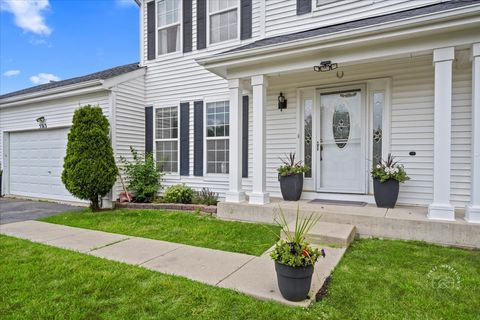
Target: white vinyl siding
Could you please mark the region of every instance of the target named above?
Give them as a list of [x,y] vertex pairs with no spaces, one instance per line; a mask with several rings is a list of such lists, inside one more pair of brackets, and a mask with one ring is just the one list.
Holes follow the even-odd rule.
[[281,34],[292,33],[300,31],[357,20],[370,17],[427,5],[440,2],[442,0],[423,0],[419,1],[403,0],[339,0],[335,1],[321,0],[321,5],[317,6],[317,0],[312,0],[312,12],[308,14],[297,15],[296,10],[297,0],[269,0],[265,2],[266,9],[265,14],[265,36],[269,37]]
[[[131,146],[141,153],[145,152],[145,89],[144,76],[119,84],[113,94],[113,99],[115,107],[113,111],[115,127],[112,131],[112,141],[116,157],[117,165],[122,165],[119,158],[120,154],[128,160],[132,160],[130,149]],[[113,198],[117,199],[119,192],[124,191],[120,181],[117,181]]]

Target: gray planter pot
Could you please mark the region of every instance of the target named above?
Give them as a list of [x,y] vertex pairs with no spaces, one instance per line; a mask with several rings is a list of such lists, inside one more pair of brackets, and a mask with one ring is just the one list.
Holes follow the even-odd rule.
[[313,265],[305,267],[291,267],[275,261],[275,268],[277,275],[277,279],[280,292],[284,298],[290,301],[301,301],[306,299],[310,290],[313,271],[314,269]]
[[373,179],[374,193],[375,200],[378,207],[385,208],[394,208],[398,198],[399,190],[399,182],[394,179],[390,179],[384,182],[381,182],[377,179]]
[[300,199],[303,188],[303,173],[293,174],[295,175],[285,176],[279,176],[280,186],[283,199],[289,201],[297,201]]

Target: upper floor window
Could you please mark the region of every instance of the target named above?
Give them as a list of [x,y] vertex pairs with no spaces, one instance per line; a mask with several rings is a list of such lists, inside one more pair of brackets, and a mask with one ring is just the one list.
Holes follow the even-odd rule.
[[207,158],[207,173],[222,173],[224,174],[229,173],[229,101],[219,101],[221,102],[206,103],[207,110],[206,115],[207,119],[206,134]]
[[238,0],[209,0],[209,25],[210,43],[215,43],[233,39],[237,39],[238,35]]
[[157,17],[158,51],[158,55],[162,55],[168,53],[175,52],[180,50],[180,11],[181,1],[175,0],[158,0],[157,5]]
[[155,135],[156,147],[156,160],[162,168],[163,171],[170,173],[178,173],[178,107],[165,107],[156,109]]

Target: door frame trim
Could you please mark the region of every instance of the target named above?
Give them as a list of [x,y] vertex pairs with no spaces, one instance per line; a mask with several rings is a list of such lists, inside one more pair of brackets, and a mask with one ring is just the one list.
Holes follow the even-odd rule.
[[347,191],[327,189],[320,187],[321,179],[320,151],[314,148],[316,156],[315,167],[316,167],[315,180],[315,191],[322,193],[334,193],[357,194],[368,194],[368,189],[367,150],[367,138],[369,130],[369,123],[367,115],[368,113],[366,99],[367,90],[367,85],[364,81],[360,83],[348,85],[323,87],[315,89],[315,97],[316,99],[314,107],[314,120],[317,124],[315,127],[315,143],[320,142],[321,130],[321,115],[320,111],[321,107],[321,93],[339,93],[345,91],[360,90],[362,95],[360,108],[361,116],[361,144],[360,148],[361,158],[360,168],[365,172],[362,176],[361,189],[357,191]]

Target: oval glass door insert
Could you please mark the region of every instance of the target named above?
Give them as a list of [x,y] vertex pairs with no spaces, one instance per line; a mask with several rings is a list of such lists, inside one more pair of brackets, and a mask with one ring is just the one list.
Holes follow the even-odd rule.
[[341,149],[345,147],[348,141],[350,133],[350,115],[348,109],[343,103],[339,103],[335,108],[333,115],[333,124],[332,122],[333,136],[337,147]]

